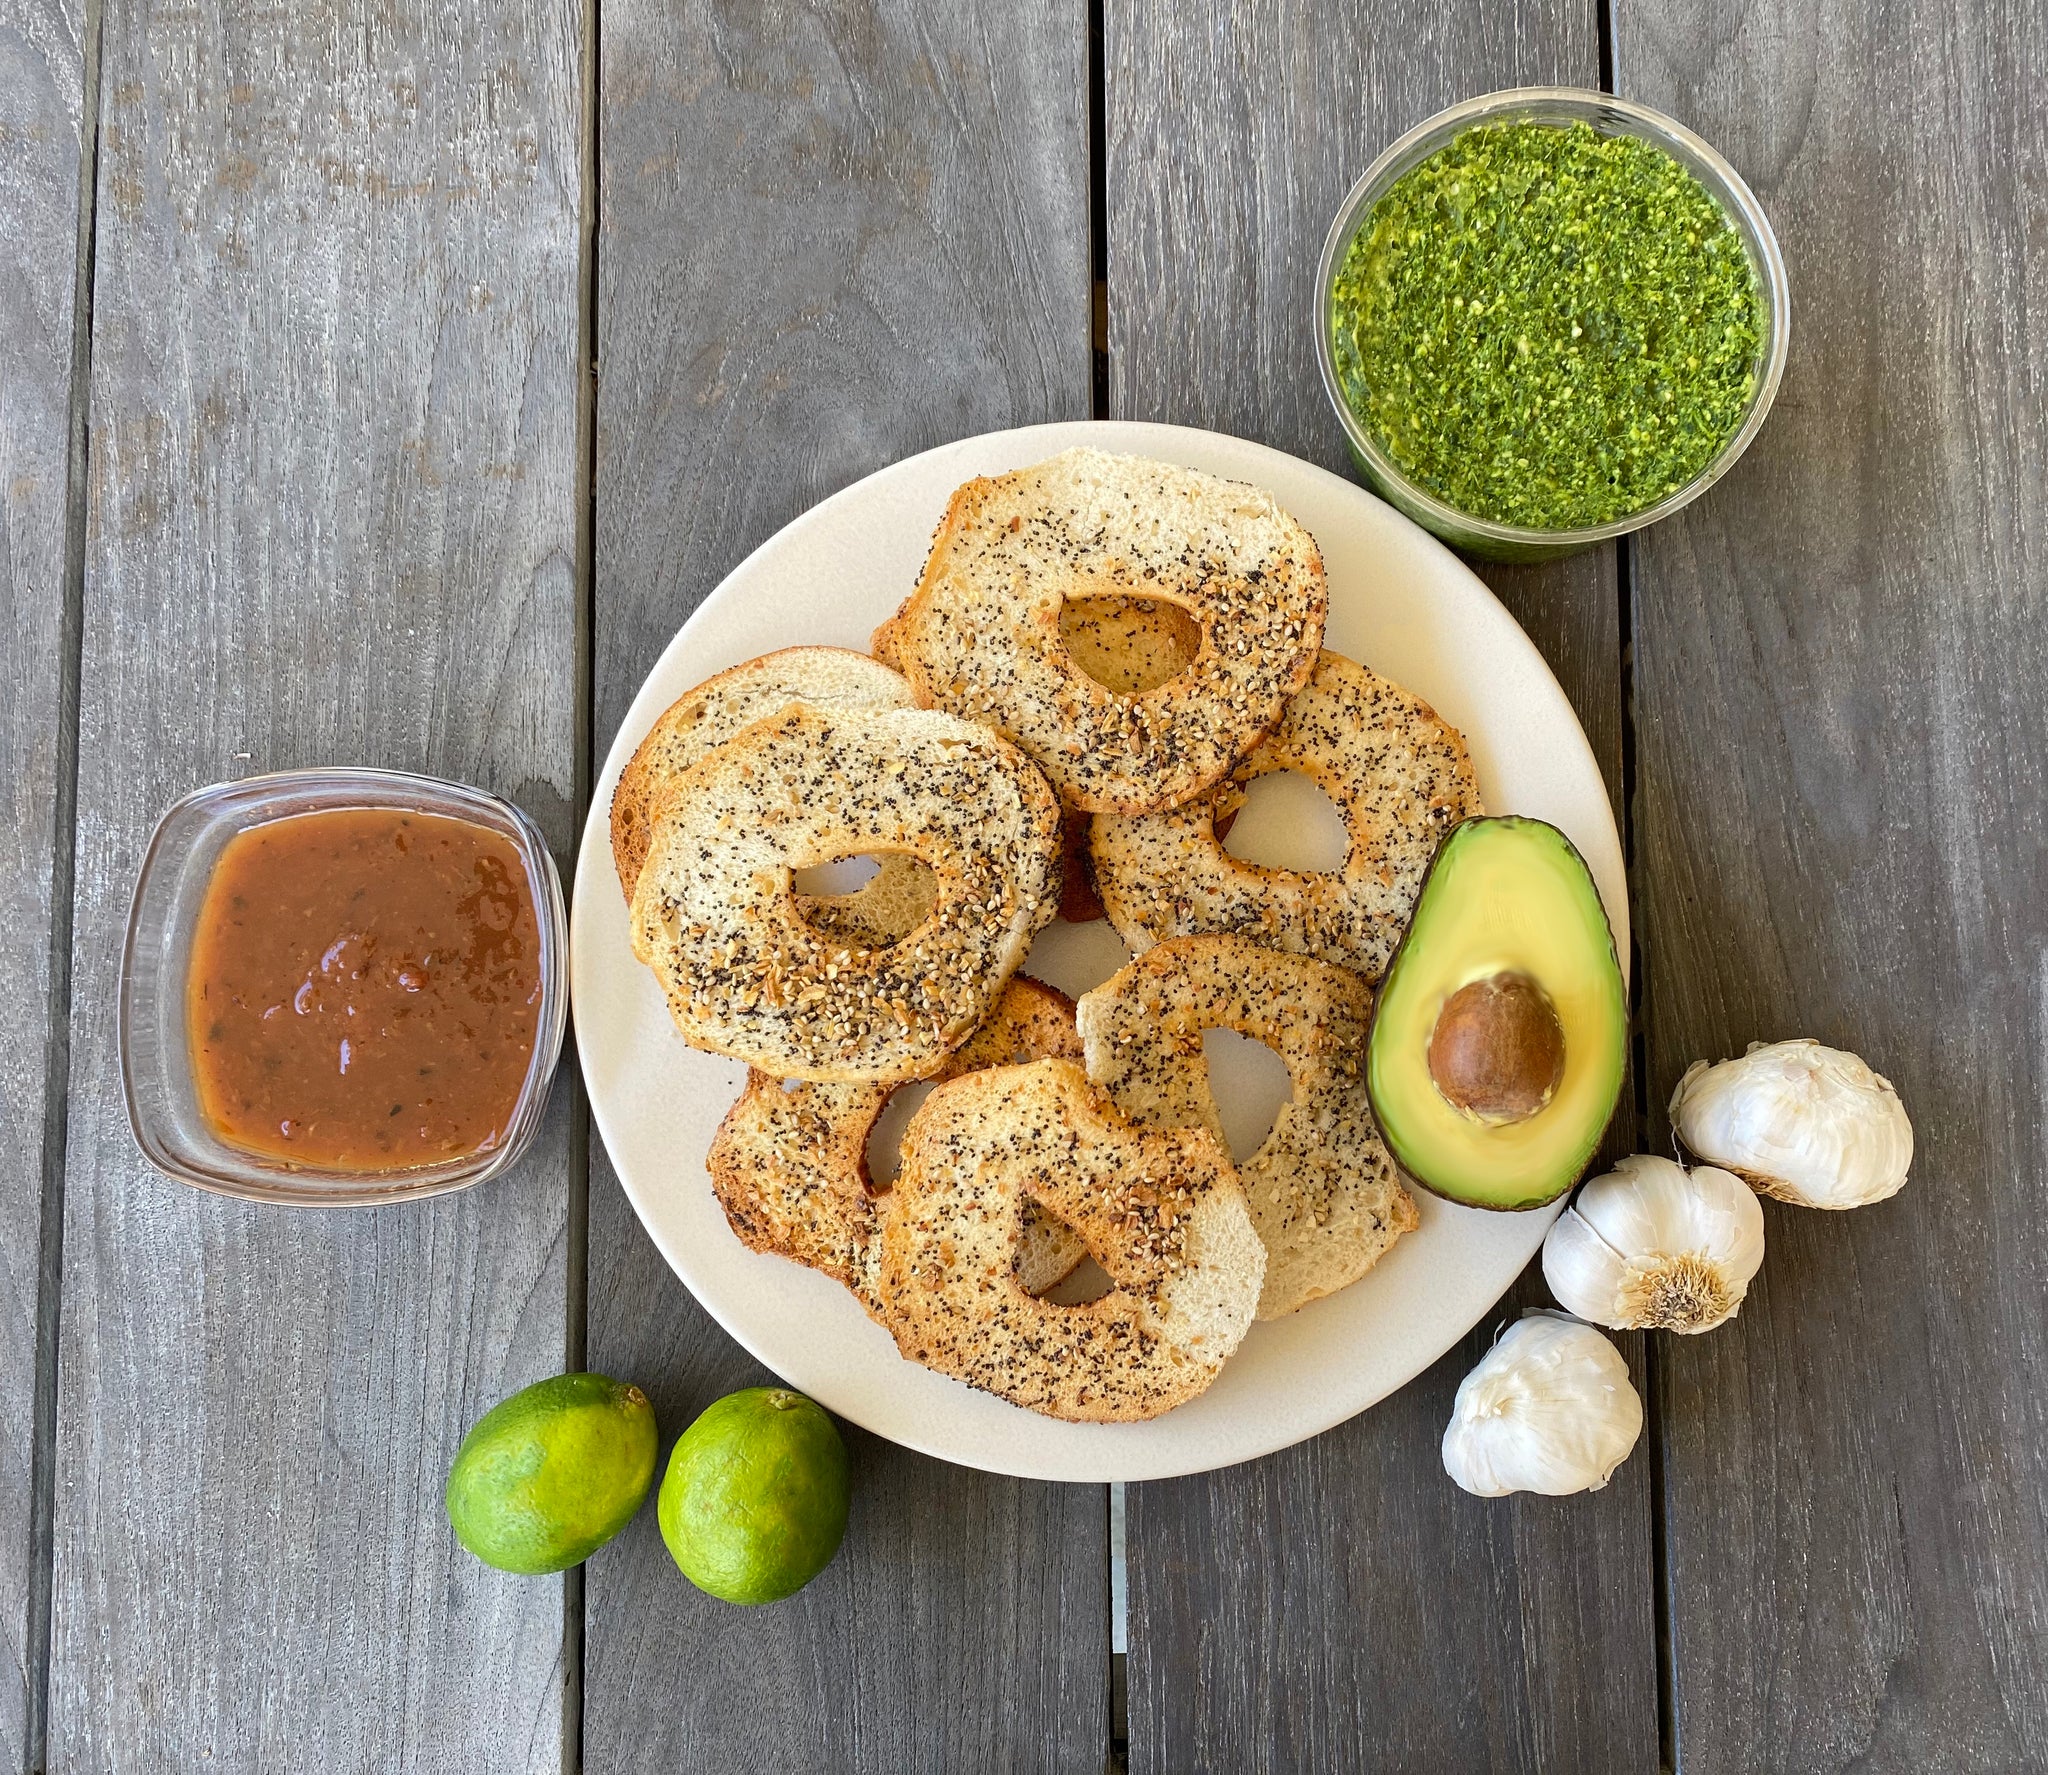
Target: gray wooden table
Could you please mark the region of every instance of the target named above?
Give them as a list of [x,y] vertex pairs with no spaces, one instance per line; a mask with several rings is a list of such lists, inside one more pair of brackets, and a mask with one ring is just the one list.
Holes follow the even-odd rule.
[[[1864,1770],[2048,1770],[2048,837],[2048,10],[2036,0],[1611,0],[994,0],[465,1],[0,0],[0,588],[6,599],[0,854],[0,1767],[66,1771],[1093,1771]],[[1129,1490],[1127,1624],[1112,1613],[1108,1496],[951,1469],[854,1433],[858,1505],[843,1556],[795,1602],[745,1613],[700,1598],[668,1566],[651,1515],[568,1581],[504,1578],[454,1548],[438,1492],[464,1427],[505,1391],[585,1362],[648,1386],[669,1429],[756,1371],[671,1277],[627,1209],[566,1072],[540,1150],[508,1181],[426,1206],[327,1216],[249,1210],[159,1180],[138,1161],[120,1108],[112,1001],[127,893],[155,814],[191,786],[267,767],[367,761],[474,779],[518,799],[569,860],[593,769],[655,653],[731,564],[806,505],[896,457],[963,433],[1093,413],[1210,425],[1341,467],[1306,321],[1314,256],[1340,194],[1386,140],[1454,98],[1531,81],[1608,86],[1671,111],[1726,150],[1776,219],[1796,291],[1791,367],[1770,426],[1723,487],[1632,545],[1488,578],[1553,661],[1606,767],[1633,864],[1639,993],[1634,1098],[1616,1142],[1664,1140],[1663,1099],[1686,1060],[1801,1031],[1865,1051],[1915,1110],[1922,1155],[1901,1198],[1847,1218],[1768,1208],[1770,1261],[1737,1322],[1703,1340],[1625,1340],[1651,1413],[1644,1446],[1599,1495],[1482,1504],[1442,1479],[1436,1439],[1487,1327],[1400,1395],[1308,1445],[1229,1472]]]

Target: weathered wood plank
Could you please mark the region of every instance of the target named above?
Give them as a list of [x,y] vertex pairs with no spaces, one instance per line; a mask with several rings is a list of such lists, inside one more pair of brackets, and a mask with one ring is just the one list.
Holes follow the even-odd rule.
[[43,1180],[52,999],[52,898],[56,859],[69,834],[57,831],[63,702],[67,543],[67,465],[84,71],[82,0],[0,0],[0,216],[6,216],[8,249],[0,259],[0,595],[7,613],[0,635],[0,678],[9,688],[0,728],[0,997],[9,1010],[0,1027],[0,1525],[0,1768],[27,1767],[30,1695],[38,1677],[29,1616]]
[[2048,489],[2042,466],[2048,360],[2048,17],[2039,6],[1748,6],[1739,15],[1671,0],[1629,0],[1617,10],[1620,90],[1671,110],[1722,148],[1753,183],[1778,228],[1794,287],[1793,353],[1782,397],[1751,455],[1711,497],[1642,541],[1637,606],[1641,864],[1653,1100],[1661,1105],[1687,1061],[1739,1052],[1749,1040],[1808,1033],[1861,1051],[1902,1090],[1920,1135],[1913,1181],[1894,1202],[1843,1217],[1767,1206],[1769,1251],[1760,1286],[1728,1331],[1660,1345],[1677,1737],[1686,1775],[1743,1770],[2011,1770],[2048,1768],[2048,1442],[2039,1377],[2048,1356],[2048,1152],[2039,1092],[2048,1067],[2048,866],[2041,785],[2048,772]]
[[74,1071],[65,1229],[50,1766],[68,1771],[559,1769],[561,1584],[491,1573],[452,1543],[440,1486],[462,1432],[499,1394],[562,1366],[571,1093],[561,1092],[541,1150],[506,1181],[422,1207],[330,1214],[242,1208],[156,1177],[138,1161],[121,1110],[114,1037],[116,954],[139,851],[163,804],[195,784],[266,768],[348,760],[402,766],[483,782],[516,798],[569,847],[576,757],[575,569],[580,13],[565,0],[487,0],[462,8],[210,9],[113,0],[106,9],[91,430],[91,496],[81,704]]
[[[1483,1502],[1461,1494],[1442,1474],[1438,1446],[1456,1385],[1497,1328],[1493,1320],[1396,1398],[1304,1447],[1228,1472],[1130,1491],[1130,1767],[1135,1771],[1421,1768],[1638,1769],[1656,1765],[1657,1722],[1648,1459],[1633,1459],[1604,1493],[1575,1500]],[[1385,142],[1444,103],[1505,84],[1597,81],[1594,8],[1569,1],[1533,8],[1392,8],[1365,0],[1262,0],[1194,15],[1167,0],[1112,0],[1106,11],[1111,411],[1236,431],[1343,470],[1343,438],[1320,390],[1310,321],[1314,267],[1328,223],[1350,183]],[[1552,567],[1486,573],[1553,663],[1618,794],[1620,779],[1619,623],[1611,553]],[[1525,1282],[1498,1315],[1540,1295],[1540,1283]]]
[[[1085,38],[1080,10],[1032,4],[967,12],[936,0],[815,9],[617,1],[604,14],[596,664],[597,738],[607,746],[645,670],[696,602],[756,543],[821,496],[902,454],[986,429],[1089,411]],[[854,1522],[837,1563],[799,1598],[759,1612],[736,1611],[693,1592],[667,1561],[650,1513],[589,1569],[584,1740],[590,1769],[752,1768],[884,1775],[979,1768],[1099,1771],[1107,1742],[1106,1512],[1101,1490],[1020,1484],[945,1466],[854,1433]],[[600,1158],[592,1168],[589,1359],[649,1387],[670,1436],[722,1392],[763,1379],[663,1266]]]

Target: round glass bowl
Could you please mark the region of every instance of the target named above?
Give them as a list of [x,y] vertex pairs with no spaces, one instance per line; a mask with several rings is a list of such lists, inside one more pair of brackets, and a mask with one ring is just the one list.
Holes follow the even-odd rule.
[[[400,772],[334,768],[262,775],[200,789],[177,802],[162,818],[145,855],[128,924],[119,995],[119,1046],[129,1119],[142,1154],[160,1171],[205,1189],[250,1200],[287,1205],[365,1205],[423,1198],[464,1188],[507,1170],[521,1157],[538,1131],[561,1050],[567,1014],[567,940],[563,897],[555,865],[540,830],[513,804],[465,785]],[[407,1169],[350,1171],[295,1165],[231,1145],[217,1135],[199,1108],[186,1027],[186,991],[196,925],[214,867],[228,841],[247,828],[296,815],[363,808],[400,810],[466,821],[505,837],[518,853],[536,914],[540,950],[541,1006],[531,1060],[503,1138],[490,1148]]]
[[[1450,544],[1478,556],[1503,560],[1538,560],[1563,556],[1654,523],[1691,502],[1727,472],[1762,426],[1780,384],[1787,355],[1790,295],[1785,268],[1773,231],[1754,195],[1728,162],[1701,138],[1658,111],[1605,94],[1573,88],[1519,88],[1488,94],[1442,111],[1403,135],[1373,162],[1348,194],[1328,234],[1317,268],[1314,320],[1318,361],[1327,393],[1344,428],[1353,457],[1369,485],[1399,510]],[[1761,302],[1762,337],[1752,399],[1741,423],[1706,467],[1688,484],[1655,504],[1605,524],[1565,530],[1544,530],[1499,523],[1458,511],[1412,481],[1368,432],[1344,398],[1334,362],[1332,296],[1335,277],[1356,233],[1381,198],[1403,174],[1467,129],[1482,124],[1521,123],[1564,125],[1585,122],[1602,134],[1638,136],[1667,152],[1699,180],[1736,227],[1751,261]]]

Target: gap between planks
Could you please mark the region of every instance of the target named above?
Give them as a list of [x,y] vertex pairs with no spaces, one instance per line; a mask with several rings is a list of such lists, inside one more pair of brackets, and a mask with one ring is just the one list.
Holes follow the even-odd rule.
[[[1656,1700],[1660,1770],[1677,1771],[1672,1615],[1666,1543],[1664,1385],[1658,1339],[1645,1339],[1644,1376],[1649,1476],[1652,1609],[1655,1632]],[[1620,737],[1620,809],[1625,878],[1632,894],[1635,874],[1638,778],[1634,668],[1635,618],[1635,552],[1632,536],[1624,535],[1616,541],[1616,579]],[[1651,1100],[1647,1019],[1647,972],[1643,953],[1641,920],[1630,917],[1630,1060],[1637,1141],[1646,1144]],[[1617,0],[1600,0],[1596,13],[1600,88],[1617,95],[1616,60]]]
[[47,1758],[54,1582],[54,1525],[57,1393],[69,1083],[80,700],[89,461],[102,0],[85,0],[72,329],[68,375],[65,541],[59,644],[58,713],[52,818],[45,1087],[42,1129],[31,1464],[30,1580],[23,1665],[25,1680],[25,1758],[28,1775],[42,1775]]
[[[570,852],[562,861],[571,880],[594,787],[596,704],[594,676],[597,435],[596,431],[600,61],[602,20],[599,0],[583,0],[580,39],[582,62],[580,85],[575,534],[576,617],[574,638],[575,744]],[[587,1368],[589,1185],[592,1129],[572,1026],[563,1055],[564,1088],[573,1092],[566,1227],[564,1368],[573,1373]],[[561,1669],[561,1759],[564,1775],[581,1775],[583,1762],[584,1661],[586,1612],[584,1569],[579,1564],[564,1575]]]

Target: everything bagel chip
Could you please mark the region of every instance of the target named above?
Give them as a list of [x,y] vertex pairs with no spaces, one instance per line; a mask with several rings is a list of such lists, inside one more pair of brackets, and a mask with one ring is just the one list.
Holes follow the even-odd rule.
[[[639,877],[629,919],[634,951],[661,981],[675,1026],[692,1045],[737,1057],[780,1078],[901,1080],[929,1075],[980,1025],[1035,934],[1054,914],[1061,882],[1059,806],[1043,776],[1015,749],[986,729],[934,711],[824,709],[796,702],[746,729],[677,776],[654,814],[648,859]],[[882,948],[828,938],[805,919],[792,894],[793,871],[869,849],[915,856],[931,870],[937,888],[931,910],[913,930]]]
[[[879,1196],[867,1164],[867,1142],[897,1086],[869,1081],[786,1083],[754,1068],[742,1093],[719,1125],[706,1161],[713,1187],[735,1234],[752,1249],[801,1262],[842,1282],[871,1314],[877,1314]],[[1046,1057],[1079,1058],[1082,1051],[1071,1002],[1064,995],[1036,981],[1016,976],[1005,985],[987,1022],[947,1060],[939,1078]],[[1039,1295],[1069,1275],[1085,1254],[1079,1237],[1032,1204],[1015,1256],[1018,1280],[1027,1293]]]
[[[905,1356],[1034,1411],[1074,1421],[1115,1422],[1151,1418],[1205,1391],[1251,1324],[1266,1260],[1227,1154],[1206,1131],[1141,1129],[1128,1121],[1070,1060],[973,1072],[934,1091],[905,1130],[902,1171],[884,1203],[879,1279],[884,1319]],[[1096,1301],[1063,1305],[1031,1297],[1017,1281],[1015,1255],[1028,1204],[1035,1202],[1077,1233],[1115,1286]]]
[[[1078,448],[1029,468],[963,485],[953,496],[915,593],[872,642],[877,655],[899,665],[924,703],[997,728],[1039,763],[1067,805],[1079,811],[1138,814],[1176,805],[1219,781],[1279,717],[1286,701],[1306,680],[1320,646],[1328,599],[1321,557],[1308,532],[1262,490],[1168,464]],[[1125,695],[1088,674],[1062,635],[1062,611],[1069,603],[1118,598],[1150,599],[1183,610],[1201,641],[1185,667],[1147,690]]]
[[1082,998],[1077,1009],[1090,1078],[1141,1125],[1202,1128],[1221,1142],[1223,1127],[1208,1081],[1203,1034],[1224,1027],[1263,1042],[1287,1065],[1292,1088],[1263,1144],[1238,1168],[1256,1227],[1269,1255],[1257,1317],[1278,1318],[1363,1276],[1419,1218],[1370,1112],[1362,1069],[1373,994],[1362,978],[1346,969],[1228,937],[1199,937],[1163,942]]

